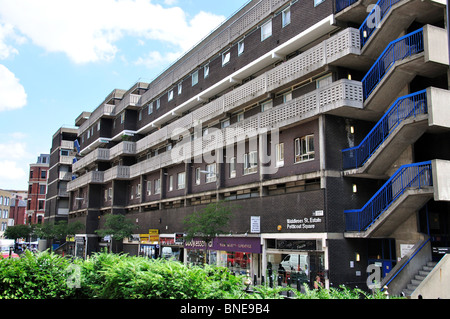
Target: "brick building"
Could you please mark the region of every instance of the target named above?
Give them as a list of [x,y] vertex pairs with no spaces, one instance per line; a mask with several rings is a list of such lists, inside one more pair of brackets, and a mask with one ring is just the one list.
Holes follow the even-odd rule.
[[41,154],[38,158],[36,163],[30,164],[30,172],[28,186],[28,193],[26,213],[27,215],[25,223],[29,224],[40,224],[44,221],[45,207],[45,203],[47,188],[47,181],[48,175],[50,154]]
[[[366,286],[368,264],[380,265],[384,280],[389,280],[402,270],[441,258],[439,249],[449,247],[448,188],[450,151],[449,138],[448,45],[445,20],[445,3],[429,0],[394,1],[368,9],[376,1],[334,0],[283,1],[252,0],[149,84],[138,82],[127,90],[114,89],[90,114],[85,112],[77,118],[79,151],[72,169],[75,179],[69,182],[69,221],[82,221],[87,228],[75,238],[77,254],[86,255],[107,244],[95,234],[108,214],[124,214],[137,224],[136,237],[124,241],[124,250],[131,254],[155,255],[178,254],[186,262],[202,261],[202,242],[181,243],[176,235],[185,232],[183,218],[211,202],[223,199],[236,206],[227,236],[218,236],[210,248],[209,261],[240,272],[248,271],[259,278],[274,273],[281,265],[285,270],[283,276],[310,283],[319,275],[327,286],[340,284]],[[159,242],[149,241],[149,229],[159,232]],[[406,277],[399,275],[390,285],[402,286]],[[420,251],[421,257],[405,266],[406,260]]]

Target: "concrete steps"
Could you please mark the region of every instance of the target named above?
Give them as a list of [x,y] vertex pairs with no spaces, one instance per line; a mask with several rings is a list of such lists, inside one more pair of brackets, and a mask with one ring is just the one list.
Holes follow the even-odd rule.
[[406,288],[402,290],[405,296],[411,296],[411,295],[414,291],[421,283],[426,277],[433,269],[436,265],[438,263],[434,262],[428,262],[427,264],[423,266],[421,270],[416,274],[409,284],[407,284]]

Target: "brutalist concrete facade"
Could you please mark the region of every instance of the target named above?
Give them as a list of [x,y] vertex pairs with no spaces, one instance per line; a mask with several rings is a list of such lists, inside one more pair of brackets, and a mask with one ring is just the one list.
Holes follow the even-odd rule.
[[[184,217],[210,203],[221,200],[234,207],[229,233],[221,235],[210,254],[210,261],[239,272],[248,271],[259,279],[276,274],[279,267],[284,267],[283,282],[300,278],[311,285],[318,275],[326,286],[350,285],[367,286],[368,265],[375,264],[382,267],[381,281],[397,272],[395,265],[422,241],[431,238],[432,247],[447,247],[446,216],[442,204],[449,200],[448,187],[440,176],[447,176],[449,155],[448,70],[448,56],[444,4],[438,1],[404,1],[392,3],[389,11],[369,11],[375,1],[293,1],[253,0],[150,83],[137,83],[128,90],[115,89],[92,113],[84,113],[77,119],[79,148],[72,170],[76,178],[67,184],[70,195],[69,221],[83,221],[86,231],[76,237],[77,249],[84,256],[108,244],[94,233],[110,214],[123,214],[137,224],[136,237],[123,242],[123,250],[131,254],[162,255],[164,251],[178,252],[181,261],[196,262],[202,243],[182,243],[176,236],[185,232]],[[433,215],[438,221],[435,229],[424,227],[426,207],[434,210]],[[368,222],[362,224],[368,205],[377,210]],[[148,239],[149,229],[158,231],[159,242]],[[386,194],[384,204],[374,204],[380,193]],[[439,242],[433,236],[439,232],[446,239]],[[378,131],[376,144],[369,144]],[[440,257],[430,251],[430,259]],[[409,182],[400,185],[401,176]]]

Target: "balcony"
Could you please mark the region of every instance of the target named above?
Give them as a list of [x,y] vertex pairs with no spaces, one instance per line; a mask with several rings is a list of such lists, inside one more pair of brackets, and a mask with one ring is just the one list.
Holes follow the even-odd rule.
[[[224,113],[228,112],[244,103],[248,103],[259,100],[268,94],[275,91],[280,87],[294,83],[311,76],[315,73],[320,73],[329,64],[340,66],[352,65],[355,61],[354,57],[360,54],[359,30],[352,28],[347,28],[321,43],[293,58],[281,64],[275,68],[244,84],[224,95],[166,126],[153,133],[148,135],[136,143],[136,152],[139,153],[162,142],[170,139],[174,128],[183,128],[188,129],[193,127],[199,122],[205,122],[222,117]],[[165,119],[158,119],[138,131],[138,133],[146,132],[150,127],[154,129],[156,125],[161,124]],[[175,117],[174,112],[173,111],[171,116]]]
[[388,237],[406,220],[426,203],[430,199],[450,201],[450,193],[448,189],[448,182],[450,179],[450,161],[434,160],[432,161],[403,165],[374,195],[361,209],[348,210],[344,211],[345,216],[346,228],[345,237],[352,238]]
[[383,115],[386,105],[390,104],[398,94],[415,76],[420,75],[426,77],[435,77],[446,72],[448,68],[448,60],[447,35],[445,30],[433,26],[427,25],[422,28],[406,35],[390,43],[370,69],[362,80],[365,103],[365,109]]
[[119,166],[115,166],[108,170],[104,172],[104,177],[103,181],[106,182],[113,180],[125,180],[130,179],[130,168],[131,167],[118,165]]
[[94,150],[76,162],[72,164],[72,172],[76,172],[82,169],[95,162],[100,161],[108,161],[110,158],[110,150],[108,149],[99,148]]
[[67,184],[67,191],[72,191],[79,188],[89,184],[102,184],[104,181],[104,172],[100,171],[91,171],[71,181]]
[[[342,79],[276,107],[268,111],[260,113],[241,122],[236,123],[224,129],[213,132],[217,139],[217,143],[208,137],[196,139],[190,143],[184,144],[184,146],[178,145],[171,150],[131,166],[130,177],[134,178],[138,176],[158,169],[165,166],[171,165],[208,152],[216,148],[240,141],[248,137],[263,133],[268,130],[280,128],[309,119],[323,113],[341,115],[351,112],[362,112],[363,101],[362,96],[362,87],[360,82],[344,79]],[[176,134],[172,137],[177,138]],[[178,153],[182,150],[182,154]]]
[[450,117],[446,111],[447,105],[450,98],[450,91],[430,87],[430,88],[398,98],[385,114],[358,146],[342,150],[344,175],[348,176],[378,178],[385,178],[387,172],[395,161],[407,147],[417,141],[418,138],[428,130],[432,131],[449,129]]

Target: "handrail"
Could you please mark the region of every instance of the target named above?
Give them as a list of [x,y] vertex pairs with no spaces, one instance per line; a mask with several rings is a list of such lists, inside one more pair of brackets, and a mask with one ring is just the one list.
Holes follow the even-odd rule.
[[348,169],[362,167],[366,162],[402,121],[408,118],[427,113],[427,101],[426,90],[422,90],[417,92],[398,98],[386,112],[383,116],[362,141],[358,146],[342,150],[343,160],[343,169]]
[[381,54],[362,80],[363,86],[363,95],[364,99],[367,99],[371,93],[394,63],[401,60],[418,53],[424,51],[423,28],[417,30],[389,43],[389,44]]
[[[366,18],[362,24],[359,29],[360,33],[361,45],[361,49],[369,39],[372,34],[389,11],[393,5],[401,1],[402,0],[378,0],[374,7]],[[370,21],[374,21],[373,25]]]
[[396,172],[373,196],[361,209],[345,210],[346,231],[365,231],[372,225],[381,214],[389,208],[392,203],[410,187],[416,187],[420,188],[426,186],[433,186],[432,175],[432,171],[431,161],[409,164],[401,166]]
[[431,237],[429,237],[411,256],[408,259],[396,272],[381,288],[380,291],[383,291],[392,281],[409,263],[417,254],[431,239]]
[[337,13],[341,11],[358,1],[359,0],[335,0],[335,13]]

